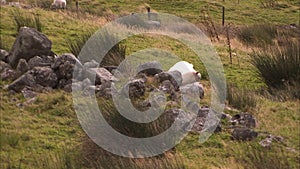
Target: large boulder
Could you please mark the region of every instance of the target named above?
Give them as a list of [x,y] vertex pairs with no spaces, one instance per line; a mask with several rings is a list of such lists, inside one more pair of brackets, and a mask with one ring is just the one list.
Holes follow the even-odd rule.
[[14,68],[16,67],[20,59],[24,59],[27,61],[31,58],[38,55],[48,55],[52,53],[51,50],[52,42],[43,34],[39,32],[35,29],[34,28],[22,27],[20,30],[12,48],[8,57],[8,61],[10,65]]

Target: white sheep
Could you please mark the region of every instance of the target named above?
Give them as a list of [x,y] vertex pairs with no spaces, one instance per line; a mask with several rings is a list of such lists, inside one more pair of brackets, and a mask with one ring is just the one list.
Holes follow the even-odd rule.
[[201,78],[201,74],[195,70],[194,71],[193,65],[185,61],[182,61],[178,62],[173,66],[169,69],[169,71],[173,71],[177,70],[177,71],[181,72],[183,81],[182,82],[182,86],[196,82],[198,82]]
[[1,0],[1,5],[5,5],[6,4],[6,0]]
[[66,0],[54,0],[52,4],[51,3],[51,8],[60,9],[65,9],[66,7]]

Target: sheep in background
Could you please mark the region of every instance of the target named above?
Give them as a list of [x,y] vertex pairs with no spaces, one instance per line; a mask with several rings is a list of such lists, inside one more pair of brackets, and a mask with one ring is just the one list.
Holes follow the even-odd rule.
[[66,0],[54,0],[52,4],[51,3],[51,8],[58,9],[65,9],[66,7]]
[[0,2],[1,5],[5,5],[6,4],[6,0],[1,0],[1,4]]

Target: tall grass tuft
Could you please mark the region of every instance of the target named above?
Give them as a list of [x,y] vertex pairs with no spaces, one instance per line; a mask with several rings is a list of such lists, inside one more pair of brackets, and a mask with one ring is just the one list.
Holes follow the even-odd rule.
[[88,40],[94,33],[93,31],[87,31],[87,32],[75,38],[77,39],[74,40],[68,39],[66,42],[68,46],[69,51],[76,56],[79,56],[79,54],[81,50],[85,44]]
[[[126,53],[126,46],[122,45],[121,44],[117,42],[117,38],[113,36],[108,33],[103,33],[105,34],[98,34],[93,36],[100,36],[96,38],[101,38],[101,42],[105,43],[107,47],[111,44],[115,44],[108,52],[104,57],[102,61],[101,62],[100,66],[117,66],[125,59]],[[75,55],[75,56],[79,56],[80,53],[82,49],[91,36],[94,34],[94,31],[87,31],[86,33],[80,36],[73,40],[69,39],[65,42],[68,44],[69,51]],[[88,60],[88,57],[84,59]],[[94,58],[89,58],[92,59],[96,59]],[[99,48],[101,48],[100,45]]]
[[[300,87],[300,52],[299,41],[291,40],[286,43],[286,46],[278,46],[274,48],[267,50],[263,50],[257,51],[252,54],[251,60],[251,64],[256,67],[255,73],[265,82],[269,89],[287,89],[293,87]],[[299,89],[298,92],[299,94]]]
[[14,9],[13,11],[12,9],[12,14],[16,25],[16,29],[18,32],[20,28],[24,26],[28,27],[35,28],[40,32],[42,32],[42,23],[38,14],[31,14],[22,12],[18,9]]
[[257,103],[256,92],[252,90],[245,88],[240,88],[235,85],[231,84],[228,84],[227,87],[227,100],[229,105],[233,106],[233,107],[243,111],[247,111],[250,109],[255,107]]
[[273,44],[273,39],[276,37],[277,33],[277,28],[273,25],[261,24],[263,25],[254,25],[242,27],[239,32],[237,36],[238,39],[244,44],[248,46],[252,45],[258,47],[264,47],[267,45]]

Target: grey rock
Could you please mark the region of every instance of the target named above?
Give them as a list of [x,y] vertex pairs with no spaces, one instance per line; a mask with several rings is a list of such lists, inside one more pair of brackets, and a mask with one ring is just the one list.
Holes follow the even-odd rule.
[[37,93],[33,91],[33,89],[27,86],[25,87],[21,90],[21,91],[25,99],[29,99],[33,98],[37,96]]
[[63,90],[67,92],[78,91],[82,91],[83,90],[83,86],[81,81],[76,82],[70,83],[64,86],[63,89]]
[[58,80],[57,76],[51,68],[47,67],[35,67],[35,68],[29,71],[28,72],[28,73],[33,75],[35,82],[35,83],[40,85],[44,87],[49,87],[53,88],[57,86]]
[[100,91],[100,87],[99,87],[92,85],[90,86],[84,87],[83,92],[84,95],[86,96],[90,95],[94,95],[96,93]]
[[258,133],[253,130],[252,130],[248,128],[235,128],[231,134],[232,134],[232,136],[234,139],[244,141],[251,140],[255,139],[258,135]]
[[98,68],[99,64],[99,63],[94,60],[91,60],[91,61],[84,63],[83,66],[85,68]]
[[34,28],[22,27],[19,31],[18,35],[15,41],[9,56],[8,59],[9,64],[14,68],[16,67],[20,59],[24,59],[27,61],[31,58],[35,56],[44,55],[48,55],[51,53],[51,49],[52,43],[45,35],[39,32],[35,29]]
[[49,67],[53,64],[54,60],[54,57],[50,56],[36,56],[32,58],[28,61],[28,65],[30,69],[33,69],[35,67],[44,67],[48,66]]
[[96,96],[101,97],[107,98],[111,98],[112,96],[112,92],[110,88],[102,88],[101,90],[97,91]]
[[135,79],[131,81],[127,83],[127,84],[124,89],[125,90],[128,86],[128,91],[124,91],[124,92],[128,92],[129,96],[129,97],[134,98],[138,98],[144,95],[146,90],[146,87],[143,79]]
[[176,70],[175,71],[171,71],[167,72],[174,78],[171,79],[171,83],[172,82],[174,86],[179,86],[177,87],[181,86],[182,82],[183,81],[181,72],[180,72]]
[[21,91],[25,86],[34,87],[35,85],[35,79],[33,75],[29,73],[26,73],[24,74],[10,84],[8,85],[8,89],[11,90],[13,90],[17,92],[21,92]]
[[155,61],[151,62],[149,62],[142,64],[138,66],[137,71],[139,73],[144,73],[149,76],[149,75],[154,76],[154,75],[162,72],[162,66],[159,62]]
[[1,71],[0,78],[2,80],[13,80],[17,79],[20,75],[21,73],[17,71],[7,67],[6,67]]
[[29,67],[25,59],[20,59],[17,66],[16,70],[23,73],[27,72],[29,69]]
[[0,49],[0,61],[3,61],[7,63],[7,59],[9,55],[9,54],[6,50]]
[[103,68],[94,68],[90,69],[86,69],[84,75],[86,76],[83,76],[89,78],[92,82],[94,81],[96,85],[101,85],[99,84],[107,83],[109,86],[111,82],[117,80],[114,77],[107,69]]
[[104,68],[108,70],[110,73],[114,74],[116,69],[119,67],[115,66],[104,66]]
[[165,122],[171,124],[176,120],[178,121],[177,125],[174,126],[176,130],[187,131],[191,131],[193,127],[191,121],[192,120],[196,118],[196,115],[192,113],[188,112],[185,112],[184,110],[176,108],[171,108],[173,109],[170,109],[165,112],[167,115],[167,120],[166,118]]
[[198,82],[193,82],[195,83],[185,85],[181,87],[180,88],[180,89],[182,93],[183,94],[193,98],[199,97],[197,98],[203,99],[204,97],[204,89],[202,84]]
[[72,82],[72,80],[70,79],[68,80],[64,79],[60,79],[58,83],[57,88],[62,89],[64,89],[65,86],[71,84]]
[[272,139],[271,138],[267,138],[262,140],[258,143],[263,147],[270,147],[272,144]]
[[182,81],[181,74],[179,71],[171,71],[169,72],[163,72],[159,73],[154,76],[157,81],[161,83],[166,80],[169,80],[172,84],[174,86],[175,90],[179,90],[179,86],[180,86]]
[[239,125],[250,128],[255,128],[256,126],[256,121],[255,117],[251,114],[250,113],[246,113],[242,112],[242,113],[237,114],[232,117],[230,121],[233,125]]
[[159,90],[163,91],[163,92],[171,94],[171,93],[175,91],[175,89],[173,85],[170,80],[167,80],[163,81],[159,87]]
[[66,53],[54,59],[54,62],[51,67],[55,72],[57,74],[59,81],[60,79],[64,79],[68,80],[73,78],[73,75],[75,75],[74,79],[80,78],[81,77],[82,65],[78,59],[72,54],[68,53]]
[[7,68],[11,69],[11,66],[5,62],[0,60],[0,72],[1,72],[5,69]]
[[82,81],[82,85],[83,89],[84,89],[92,85],[91,81],[87,78]]
[[280,143],[284,143],[284,138],[280,136],[277,136],[269,135],[264,139],[259,142],[259,144],[263,147],[270,147],[272,145],[273,141],[279,142]]

